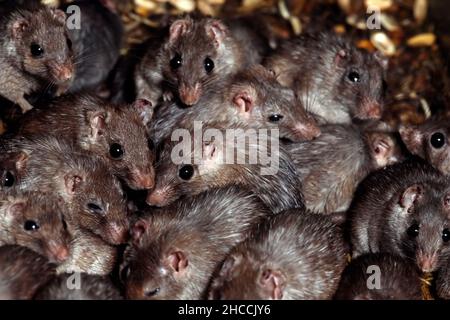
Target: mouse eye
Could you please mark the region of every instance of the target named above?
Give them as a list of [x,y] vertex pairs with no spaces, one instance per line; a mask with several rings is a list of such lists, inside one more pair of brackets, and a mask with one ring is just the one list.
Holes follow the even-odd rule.
[[284,116],[279,114],[274,114],[270,116],[269,117],[269,121],[273,122],[277,122],[281,120],[281,118],[282,120]]
[[178,54],[176,54],[175,57],[170,60],[170,67],[174,70],[178,69],[182,64],[182,57]]
[[419,225],[415,223],[415,224],[412,225],[408,228],[407,233],[410,237],[414,238],[418,236],[419,235],[419,231],[420,229]]
[[92,213],[102,215],[104,211],[102,207],[94,203],[89,203],[88,202],[87,207]]
[[442,234],[442,238],[444,242],[448,242],[450,239],[450,233],[449,229],[445,228],[447,229],[444,229]]
[[214,64],[213,60],[211,60],[208,56],[204,61],[204,67],[207,73],[213,72],[211,71],[213,70],[215,65]]
[[433,134],[430,139],[430,142],[433,147],[433,148],[438,149],[442,148],[445,144],[445,138],[444,134],[440,132],[437,132]]
[[148,291],[146,290],[144,294],[145,294],[146,297],[152,297],[156,295],[160,292],[160,288],[158,288],[160,287],[156,288],[152,290],[148,290]]
[[8,188],[13,186],[15,182],[15,179],[12,173],[8,171],[7,171],[2,182],[2,184],[4,187],[8,187]]
[[191,165],[184,165],[179,171],[179,177],[182,179],[187,181],[191,179],[194,174],[194,167]]
[[44,50],[40,45],[33,43],[30,47],[30,51],[33,56],[35,57],[39,57],[43,55],[44,54]]
[[24,224],[24,229],[27,231],[36,231],[40,228],[38,224],[34,221],[30,220],[27,220]]
[[360,74],[358,72],[354,71],[353,71],[349,73],[348,78],[351,82],[355,83],[359,83],[361,80]]
[[112,158],[117,160],[122,158],[124,153],[123,147],[121,145],[117,143],[112,143],[110,147],[110,151],[109,151]]

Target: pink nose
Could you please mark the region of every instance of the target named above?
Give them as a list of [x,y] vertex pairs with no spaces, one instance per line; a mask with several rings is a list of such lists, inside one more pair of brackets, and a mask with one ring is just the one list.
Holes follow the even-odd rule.
[[110,224],[109,229],[109,236],[111,244],[116,245],[118,245],[124,243],[128,240],[128,230],[127,228],[114,222]]
[[51,258],[53,260],[60,263],[66,261],[69,256],[69,251],[66,245],[60,244],[54,241],[50,241],[48,245],[48,254]]
[[437,259],[437,255],[435,254],[431,254],[433,255],[425,255],[418,258],[418,265],[423,272],[431,272],[435,271],[436,267]]
[[320,136],[321,132],[320,128],[316,125],[311,123],[299,123],[294,127],[294,131],[296,138],[300,141],[309,141],[314,139]]
[[181,84],[179,90],[180,99],[181,99],[184,104],[188,106],[191,106],[197,103],[200,98],[202,92],[200,83],[196,83],[193,87],[189,85]]
[[363,106],[362,111],[362,119],[380,119],[382,115],[382,108],[380,104],[378,103],[367,103]]
[[72,65],[68,64],[56,64],[54,65],[53,66],[53,72],[55,79],[56,79],[60,82],[66,82],[70,80],[72,78],[73,74],[73,69]]
[[154,190],[154,191],[150,193],[147,197],[146,201],[148,205],[152,206],[156,206],[161,207],[165,206],[167,203],[166,193],[160,190]]
[[155,181],[154,172],[152,168],[151,170],[144,170],[148,172],[146,172],[139,170],[134,171],[131,176],[132,183],[134,188],[141,190],[149,190],[153,188],[155,183]]

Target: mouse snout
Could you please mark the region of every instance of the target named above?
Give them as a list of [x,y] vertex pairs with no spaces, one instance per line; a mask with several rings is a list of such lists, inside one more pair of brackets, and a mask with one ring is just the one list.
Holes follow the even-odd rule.
[[293,127],[293,131],[295,138],[295,140],[300,141],[309,141],[314,139],[320,136],[321,132],[320,128],[314,123],[312,122],[308,122],[310,123],[298,123]]
[[168,191],[163,189],[156,189],[149,193],[146,200],[147,204],[151,206],[163,207],[169,204],[169,200]]
[[364,101],[362,105],[361,111],[358,117],[359,118],[363,120],[370,119],[374,119],[379,120],[382,116],[382,104],[378,102],[374,101]]
[[201,85],[198,81],[196,84],[192,86],[191,84],[181,83],[179,89],[179,95],[181,100],[185,105],[190,106],[191,106],[197,103],[202,93],[202,89]]
[[130,178],[131,182],[130,185],[133,189],[140,190],[149,190],[153,188],[155,184],[155,177],[154,170],[151,166],[151,168],[141,169],[135,169],[131,171]]
[[108,240],[111,244],[115,245],[119,245],[127,242],[128,238],[128,230],[129,228],[123,224],[121,223],[113,222],[109,224],[108,229]]
[[69,257],[69,250],[67,246],[66,245],[52,240],[48,244],[46,249],[47,253],[47,254],[52,262],[62,263],[63,262]]
[[417,263],[419,267],[422,272],[434,272],[437,268],[438,258],[438,254],[436,253],[429,253],[419,252],[417,258]]
[[72,79],[74,73],[74,69],[72,63],[68,62],[52,62],[50,65],[50,70],[52,75],[54,79],[57,84],[62,83],[66,83]]

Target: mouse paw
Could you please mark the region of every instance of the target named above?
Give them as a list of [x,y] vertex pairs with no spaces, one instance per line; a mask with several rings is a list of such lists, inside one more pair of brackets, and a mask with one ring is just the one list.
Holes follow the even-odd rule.
[[170,91],[165,91],[163,94],[163,101],[168,102],[168,101],[172,101],[174,97],[173,93]]

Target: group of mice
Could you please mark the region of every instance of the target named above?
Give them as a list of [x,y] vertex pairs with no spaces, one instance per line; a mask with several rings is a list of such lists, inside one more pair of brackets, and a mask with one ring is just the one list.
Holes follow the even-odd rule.
[[[450,298],[450,156],[445,119],[431,119],[421,126],[392,129],[381,123],[385,87],[384,74],[389,62],[382,56],[357,49],[349,39],[330,33],[307,34],[280,42],[274,49],[248,18],[223,19],[189,16],[177,18],[146,43],[139,60],[133,51],[118,62],[123,31],[120,20],[110,1],[74,1],[81,9],[81,29],[68,29],[64,10],[6,0],[0,4],[0,95],[21,107],[24,113],[17,125],[0,138],[0,299],[422,299],[422,279],[426,273],[434,273],[433,292],[437,298]],[[279,170],[270,176],[261,174],[261,163],[222,164],[226,145],[217,140],[203,140],[201,161],[179,164],[172,162],[172,130],[183,128],[192,133],[194,121],[204,121],[205,129],[280,129]],[[43,104],[33,102],[33,95],[52,88],[55,97]],[[97,95],[107,78],[113,78],[110,99],[103,99]],[[135,102],[127,100],[124,88],[132,82]],[[260,150],[247,139],[244,154]],[[378,266],[380,275],[368,272],[370,266]],[[370,276],[379,276],[374,286],[368,285]],[[180,143],[190,150],[192,141],[187,139]]]

